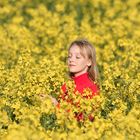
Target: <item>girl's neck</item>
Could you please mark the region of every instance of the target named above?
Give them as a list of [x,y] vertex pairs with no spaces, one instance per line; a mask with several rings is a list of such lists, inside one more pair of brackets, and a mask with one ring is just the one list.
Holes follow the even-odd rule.
[[80,76],[81,75],[88,72],[87,71],[86,69],[85,71],[79,72],[74,74],[74,77]]
[[80,73],[74,74],[74,77],[78,77],[79,76],[87,73],[87,70],[86,72],[82,72]]

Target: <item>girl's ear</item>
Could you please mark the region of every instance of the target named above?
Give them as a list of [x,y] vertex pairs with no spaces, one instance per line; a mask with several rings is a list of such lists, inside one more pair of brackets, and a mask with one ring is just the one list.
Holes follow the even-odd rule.
[[91,66],[91,61],[90,59],[87,65],[88,67]]
[[90,65],[91,64],[87,64],[88,68]]

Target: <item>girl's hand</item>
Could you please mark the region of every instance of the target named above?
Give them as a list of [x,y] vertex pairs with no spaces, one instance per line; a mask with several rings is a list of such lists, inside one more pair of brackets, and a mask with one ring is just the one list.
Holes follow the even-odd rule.
[[53,97],[49,95],[50,97],[48,98],[50,98],[52,102],[55,106],[58,105],[58,101]]
[[50,100],[51,98],[52,103],[55,105],[59,104],[58,103],[58,102],[55,98],[50,95],[44,94],[43,93],[39,95],[41,98],[41,100],[43,100],[48,97]]

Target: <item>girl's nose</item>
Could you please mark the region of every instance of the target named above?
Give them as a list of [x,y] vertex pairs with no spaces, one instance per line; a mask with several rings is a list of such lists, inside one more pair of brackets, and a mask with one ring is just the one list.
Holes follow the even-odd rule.
[[68,56],[68,57],[69,62],[72,58],[72,56]]
[[75,61],[74,57],[72,57],[68,60],[71,62]]

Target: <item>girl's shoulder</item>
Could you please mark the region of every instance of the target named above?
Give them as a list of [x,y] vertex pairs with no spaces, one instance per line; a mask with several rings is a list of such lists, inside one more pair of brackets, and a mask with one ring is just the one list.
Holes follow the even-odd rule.
[[98,84],[94,82],[95,83],[92,83],[89,87],[95,95],[98,94],[99,94],[99,89],[100,91]]
[[66,83],[63,83],[61,87],[61,89],[65,94],[67,90],[66,87]]
[[75,87],[75,84],[73,80],[69,79],[65,81],[64,82],[61,87],[61,90],[65,93],[66,93],[68,88],[70,87],[74,88],[72,87]]

